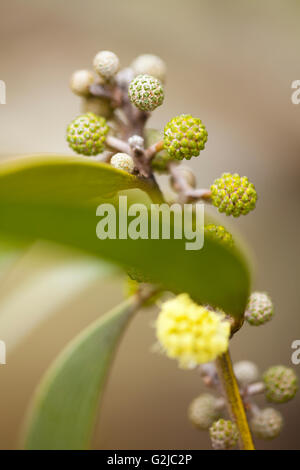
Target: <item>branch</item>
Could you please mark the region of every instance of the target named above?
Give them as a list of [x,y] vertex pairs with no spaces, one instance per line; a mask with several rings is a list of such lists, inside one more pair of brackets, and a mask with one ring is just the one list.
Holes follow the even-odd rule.
[[207,189],[195,189],[191,187],[181,173],[179,168],[176,163],[169,163],[169,170],[175,184],[181,200],[184,202],[196,201],[201,199],[210,202],[211,196],[211,191]]
[[112,136],[107,136],[106,141],[107,146],[116,150],[119,152],[126,153],[130,155],[131,151],[129,144],[128,144],[120,139],[117,138]]
[[251,396],[260,394],[264,392],[265,390],[265,386],[263,382],[258,382],[256,383],[250,384],[247,386],[246,393],[247,396]]
[[153,159],[154,156],[164,148],[164,142],[161,140],[150,146],[145,152],[146,158],[149,160]]
[[230,356],[229,351],[218,357],[216,361],[219,376],[227,402],[228,410],[232,420],[235,422],[239,432],[239,445],[242,450],[254,450],[254,447],[249,427],[245,410],[234,373]]
[[121,89],[116,85],[112,86],[105,86],[98,83],[94,84],[92,84],[89,89],[91,94],[92,95],[96,97],[107,99],[111,101],[111,105],[114,107],[119,107],[122,105],[123,101],[123,93]]
[[108,89],[103,86],[99,84],[91,84],[89,88],[90,92],[93,96],[108,99],[112,99],[112,90]]

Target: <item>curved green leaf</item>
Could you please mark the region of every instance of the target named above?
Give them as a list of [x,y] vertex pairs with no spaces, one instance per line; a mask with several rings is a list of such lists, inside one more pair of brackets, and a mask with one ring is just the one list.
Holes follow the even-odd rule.
[[[249,292],[250,284],[250,277],[244,255],[238,249],[232,250],[212,239],[206,237],[204,248],[198,251],[187,251],[185,247],[186,239],[178,240],[173,238],[166,240],[143,239],[133,240],[112,239],[100,240],[96,237],[96,225],[99,220],[96,216],[97,201],[113,195],[116,191],[137,187],[145,190],[145,184],[140,180],[124,172],[116,170],[109,165],[91,162],[86,157],[30,157],[3,163],[0,167],[0,231],[26,238],[42,238],[77,247],[95,255],[109,259],[124,266],[131,266],[139,270],[154,281],[162,284],[164,288],[177,292],[188,292],[196,301],[218,307],[237,317],[243,313]],[[115,203],[117,199],[108,200]]]
[[72,299],[77,298],[89,286],[106,277],[112,276],[116,271],[113,266],[94,257],[89,257],[71,250],[65,250],[38,241],[21,257],[11,271],[13,281],[8,278],[0,286],[0,325],[1,339],[4,340],[9,351],[18,345],[22,339],[47,318],[54,314]]
[[131,298],[96,321],[71,342],[50,368],[38,389],[29,415],[25,432],[25,448],[35,450],[55,450],[59,449],[74,450],[86,449],[89,447],[97,413],[99,400],[116,345],[126,325],[134,310],[134,300]]
[[0,199],[9,192],[12,200],[18,201],[21,194],[25,191],[26,200],[35,202],[38,198],[40,202],[56,201],[61,202],[72,201],[73,203],[98,197],[108,197],[120,190],[139,187],[145,189],[145,184],[139,179],[128,173],[117,170],[109,165],[100,163],[88,157],[76,156],[51,155],[46,154],[39,156],[25,156],[8,160],[1,162],[1,176]]

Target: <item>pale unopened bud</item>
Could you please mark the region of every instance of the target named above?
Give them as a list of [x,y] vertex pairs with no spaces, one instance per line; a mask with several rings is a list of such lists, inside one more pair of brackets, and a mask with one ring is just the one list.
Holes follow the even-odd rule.
[[102,77],[106,79],[110,79],[118,72],[120,64],[117,55],[110,51],[101,51],[96,54],[93,63],[96,72]]
[[144,148],[144,141],[143,137],[142,137],[138,135],[132,135],[128,140],[128,142],[131,148],[136,149],[143,150]]
[[247,385],[252,383],[258,380],[259,376],[259,374],[258,367],[253,362],[249,361],[240,361],[235,364],[234,365],[234,372],[237,379],[239,383],[243,385]]
[[94,77],[92,72],[88,70],[79,70],[74,72],[71,78],[70,83],[70,87],[73,93],[74,93],[79,96],[85,96],[89,95],[90,91],[89,90],[90,86],[92,85],[94,81]]
[[238,432],[237,428],[235,424],[229,420],[219,419],[210,427],[209,431],[213,449],[218,450],[232,449],[237,443],[238,439]]
[[134,163],[132,157],[125,153],[117,153],[112,157],[110,162],[113,167],[120,170],[126,171],[129,173],[133,173],[134,169]]
[[162,82],[164,82],[166,78],[166,65],[164,61],[159,57],[155,55],[151,54],[143,54],[145,55],[138,56],[133,62],[131,66],[136,76],[137,75],[150,75],[156,78]]
[[205,430],[210,428],[214,421],[216,421],[220,416],[220,412],[217,405],[217,398],[210,394],[202,394],[193,400],[190,405],[188,411],[188,416],[190,420],[197,428]]
[[267,408],[255,413],[255,414],[250,422],[250,425],[254,435],[259,438],[268,440],[276,438],[280,433],[282,429],[283,425],[283,419],[281,413],[276,410],[272,408]]

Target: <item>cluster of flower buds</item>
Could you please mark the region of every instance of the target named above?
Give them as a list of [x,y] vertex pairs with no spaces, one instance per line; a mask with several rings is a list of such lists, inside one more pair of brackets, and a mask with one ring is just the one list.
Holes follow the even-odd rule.
[[[245,407],[249,416],[250,427],[255,437],[259,439],[270,440],[278,437],[283,427],[283,417],[279,411],[270,407],[260,409],[254,401],[254,397],[259,394],[264,394],[267,401],[275,403],[285,403],[294,397],[298,388],[298,380],[293,370],[283,366],[272,366],[260,376],[257,365],[249,361],[241,361],[234,364],[234,371]],[[224,420],[226,416],[226,401],[224,397],[211,394],[203,393],[192,401],[188,409],[188,416],[193,425],[201,430],[209,430],[213,449],[225,449],[232,448],[236,445],[238,438],[238,433],[234,423]],[[218,391],[220,390],[218,376],[215,366],[211,363],[201,366],[200,371],[206,385]]]
[[[281,365],[271,367],[261,375],[256,364],[247,360],[234,363],[234,372],[246,410],[249,415],[251,429],[255,437],[268,440],[275,438],[280,434],[283,426],[283,419],[281,414],[278,410],[268,407],[261,410],[254,401],[254,397],[259,394],[264,394],[266,401],[277,404],[286,403],[294,397],[298,389],[298,379],[293,370]],[[188,410],[188,416],[190,420],[198,429],[209,430],[213,448],[218,449],[227,449],[235,446],[237,439],[237,432],[233,424],[223,419],[226,415],[226,402],[225,397],[204,393],[194,399],[191,403]],[[264,293],[254,292],[249,299],[245,314],[246,320],[252,325],[260,325],[270,320],[273,314],[273,305],[269,296]],[[216,368],[213,363],[199,365],[200,372],[206,386],[217,390],[216,392],[220,390],[220,384]],[[217,230],[214,226],[207,228],[216,236]],[[219,229],[222,237],[225,233]]]
[[[190,168],[180,167],[175,171],[176,166],[183,160],[189,160],[200,155],[206,146],[208,135],[206,128],[200,118],[185,114],[175,116],[165,125],[164,132],[144,127],[151,112],[163,104],[165,94],[164,87],[166,79],[166,65],[160,57],[150,54],[145,54],[135,58],[129,67],[121,68],[118,56],[113,52],[105,50],[97,53],[93,60],[93,70],[78,70],[71,77],[71,90],[82,99],[84,114],[73,120],[67,130],[67,141],[72,150],[82,155],[92,157],[110,164],[117,170],[132,173],[138,176],[154,181],[154,173],[169,173],[171,188],[178,196],[178,201],[187,202],[202,199],[212,203],[221,212],[235,217],[247,214],[255,208],[257,196],[254,186],[246,177],[228,173],[224,174],[213,183],[209,190],[196,189],[196,178]],[[208,230],[211,235],[215,234],[217,238],[227,240],[229,244],[233,244],[231,235],[224,229]]]
[[[72,75],[70,85],[72,91],[82,99],[84,113],[73,120],[67,128],[67,141],[72,150],[86,157],[90,157],[110,165],[117,171],[127,172],[147,180],[158,187],[154,173],[169,173],[171,189],[176,193],[178,202],[182,203],[199,201],[210,202],[222,213],[236,217],[247,214],[255,208],[257,200],[256,188],[247,178],[238,174],[224,173],[214,181],[209,189],[197,189],[195,176],[191,169],[180,165],[182,161],[197,157],[205,148],[208,138],[207,129],[200,118],[185,113],[174,117],[165,125],[163,132],[145,127],[151,112],[163,104],[165,94],[166,66],[163,60],[155,55],[145,54],[136,58],[129,67],[121,68],[119,59],[115,53],[105,50],[97,53],[93,60],[94,72],[90,70],[79,70]],[[164,303],[156,322],[156,334],[161,348],[167,356],[177,360],[180,366],[191,368],[200,367],[206,384],[213,387],[218,386],[218,378],[214,367],[207,364],[228,350],[229,339],[234,332],[229,316],[206,305],[196,305],[186,293],[180,295]],[[251,427],[256,437],[267,439],[274,438],[280,433],[283,421],[279,412],[273,408],[259,409],[251,398],[259,392],[264,392],[267,400],[276,403],[283,403],[293,398],[297,390],[297,378],[292,370],[282,366],[272,367],[266,371],[260,383],[257,365],[244,360],[233,366],[245,407],[251,416]],[[204,394],[194,399],[189,408],[189,418],[197,428],[209,430],[214,449],[227,449],[235,446],[238,439],[238,431],[235,424],[223,418],[225,399],[211,394]],[[272,301],[266,293],[254,292],[249,299],[244,318],[251,325],[261,325],[271,320],[274,311]],[[233,237],[222,225],[210,224],[205,226],[205,237],[213,242],[221,243],[231,250],[234,245]],[[136,292],[140,283],[150,283],[143,273],[128,267],[130,279],[129,292]]]

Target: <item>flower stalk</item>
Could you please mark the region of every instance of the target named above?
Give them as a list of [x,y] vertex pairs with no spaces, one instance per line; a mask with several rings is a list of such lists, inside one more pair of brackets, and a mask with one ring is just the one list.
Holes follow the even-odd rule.
[[219,377],[227,403],[229,413],[232,419],[235,423],[239,432],[239,445],[241,450],[254,450],[254,446],[245,410],[236,379],[234,374],[230,354],[228,350],[227,352],[217,358],[216,363]]

